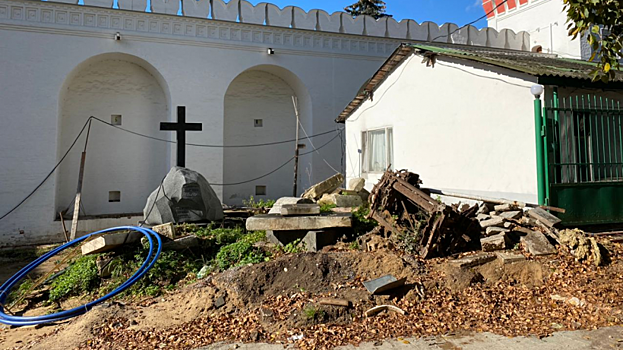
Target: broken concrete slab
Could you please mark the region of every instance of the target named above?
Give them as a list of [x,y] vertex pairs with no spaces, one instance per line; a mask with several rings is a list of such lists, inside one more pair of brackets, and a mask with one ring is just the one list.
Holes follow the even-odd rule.
[[363,284],[368,291],[372,294],[377,294],[382,293],[402,286],[406,283],[406,278],[398,279],[392,275],[386,275],[379,278],[363,282]]
[[516,253],[501,252],[497,252],[499,253],[496,253],[498,259],[502,261],[504,265],[505,264],[509,264],[517,262],[525,261],[527,259],[524,255]]
[[507,219],[515,219],[513,220],[519,219],[523,216],[523,212],[521,211],[507,211],[499,214],[500,217]]
[[314,203],[311,199],[294,197],[283,197],[278,199],[270,210],[268,214],[281,215],[281,210],[283,205],[287,205],[308,204],[314,204]]
[[479,214],[476,216],[476,220],[481,221],[485,221],[491,219],[491,216],[487,214]]
[[486,203],[484,203],[480,205],[478,210],[476,213],[476,215],[487,214],[491,211],[491,206]]
[[489,252],[506,249],[507,239],[506,233],[504,232],[488,237],[480,239],[482,250],[486,252]]
[[286,204],[281,206],[281,216],[292,216],[313,215],[320,215],[320,208],[318,204]]
[[317,200],[321,198],[323,194],[332,192],[338,188],[343,184],[344,180],[344,176],[338,173],[330,178],[319,183],[306,190],[301,197],[310,199]]
[[504,223],[504,219],[500,217],[495,217],[488,220],[481,221],[480,224],[483,229],[490,227],[502,227]]
[[188,249],[199,246],[199,239],[193,235],[189,235],[191,236],[182,237],[172,241],[164,243],[162,247],[163,250],[171,250],[178,251]]
[[318,203],[320,205],[334,205],[341,208],[348,208],[359,207],[364,203],[361,197],[357,195],[351,195],[331,194],[329,195],[325,194]]
[[140,240],[143,234],[136,232],[131,232],[127,233],[123,232],[121,233],[109,234],[97,237],[83,244],[81,248],[82,255],[86,255],[95,254],[106,252],[127,244],[136,242]]
[[461,258],[462,259],[451,260],[450,263],[458,267],[463,268],[469,268],[481,265],[483,265],[496,259],[495,255],[487,253],[478,254]]
[[557,217],[551,214],[545,210],[540,208],[535,208],[528,211],[528,215],[534,219],[537,220],[542,223],[548,227],[552,228],[556,225],[562,221]]
[[493,226],[491,227],[487,227],[485,233],[486,237],[496,235],[502,233],[507,233],[511,231],[509,229],[500,227]]
[[547,255],[556,254],[557,252],[556,248],[551,244],[544,234],[537,232],[531,231],[520,238],[521,241],[524,245],[527,252],[535,256],[543,256]]
[[356,192],[359,192],[364,189],[366,181],[364,178],[354,178],[349,181],[348,186],[348,190]]
[[162,236],[169,238],[173,240],[177,238],[178,238],[175,225],[171,222],[164,224],[155,226],[150,229]]
[[352,214],[348,213],[334,213],[316,216],[301,216],[287,217],[271,215],[259,215],[251,217],[246,221],[246,229],[250,231],[267,231],[271,230],[276,231],[301,230],[309,231],[312,230],[320,230],[329,228],[352,227]]

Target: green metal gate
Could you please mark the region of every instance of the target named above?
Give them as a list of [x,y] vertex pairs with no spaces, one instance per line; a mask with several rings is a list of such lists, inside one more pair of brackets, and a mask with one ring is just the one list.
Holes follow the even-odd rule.
[[588,225],[618,223],[623,223],[623,111],[619,102],[593,95],[589,95],[559,98],[555,88],[554,94],[544,109],[544,142],[547,150],[544,155],[546,192],[545,197],[550,205],[565,208],[567,213],[559,215],[565,225]]

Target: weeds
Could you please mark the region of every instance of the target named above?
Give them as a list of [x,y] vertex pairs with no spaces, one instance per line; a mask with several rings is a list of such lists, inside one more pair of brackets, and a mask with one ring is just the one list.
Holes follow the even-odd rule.
[[324,319],[325,314],[324,310],[322,310],[316,307],[311,306],[307,306],[303,311],[304,316],[305,316],[308,321],[320,321]]
[[360,236],[370,231],[375,228],[378,224],[375,220],[366,218],[370,212],[370,208],[369,203],[365,203],[353,212],[352,220],[353,230],[356,237]]
[[334,212],[331,210],[335,208],[338,207],[334,204],[324,204],[320,206],[320,213],[330,213]]
[[301,242],[303,241],[300,239],[298,239],[292,242],[291,242],[280,248],[285,254],[297,254],[305,251],[306,249],[305,244]]
[[243,200],[243,205],[247,207],[258,209],[264,209],[268,208],[268,209],[273,207],[276,201],[274,200],[268,200],[260,199],[256,201],[254,197],[252,196],[247,200]]
[[65,270],[65,272],[53,280],[49,293],[49,301],[57,301],[72,296],[87,293],[93,290],[99,283],[98,269],[96,264],[97,256],[94,255],[90,256],[84,256],[79,258]]

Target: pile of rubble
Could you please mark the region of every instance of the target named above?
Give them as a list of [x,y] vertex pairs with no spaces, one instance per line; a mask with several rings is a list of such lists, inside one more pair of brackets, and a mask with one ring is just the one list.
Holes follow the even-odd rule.
[[365,184],[365,179],[361,178],[350,179],[347,189],[340,187],[344,182],[344,176],[338,173],[330,178],[313,186],[304,192],[301,197],[317,202],[320,205],[332,205],[341,208],[351,208],[358,207],[368,200],[370,193],[364,188]]
[[480,205],[457,204],[449,206],[431,197],[430,193],[443,193],[440,191],[420,188],[421,181],[418,175],[404,170],[395,172],[387,170],[373,189],[370,197],[371,209],[369,217],[375,219],[383,228],[386,234],[401,248],[418,253],[422,258],[442,257],[462,252],[481,250],[489,252],[511,249],[521,246],[525,252],[533,256],[543,256],[557,253],[554,243],[567,247],[579,260],[589,260],[598,265],[603,264],[602,249],[594,238],[589,237],[581,230],[572,230],[558,231],[561,220],[544,209],[559,210],[559,208],[543,207],[505,200],[482,200]]

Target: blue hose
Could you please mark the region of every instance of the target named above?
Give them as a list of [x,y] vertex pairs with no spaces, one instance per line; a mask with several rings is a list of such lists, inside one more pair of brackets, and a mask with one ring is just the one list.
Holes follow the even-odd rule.
[[[83,314],[90,310],[96,305],[105,301],[113,297],[122,292],[135,283],[141,278],[153,267],[161,252],[162,241],[159,235],[151,230],[139,227],[123,226],[100,231],[78,238],[43,255],[23,268],[3,284],[0,288],[0,323],[16,326],[26,326],[61,321]],[[10,292],[13,287],[37,267],[53,256],[64,250],[80,243],[92,237],[118,231],[134,231],[142,233],[149,240],[149,251],[145,260],[141,266],[128,280],[111,292],[98,299],[76,308],[48,315],[27,317],[21,316],[11,316],[6,314],[3,307]],[[156,238],[157,244],[157,248],[154,253],[154,237]]]

